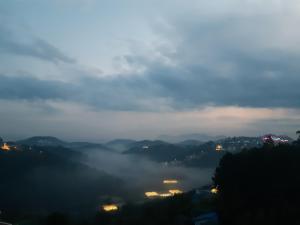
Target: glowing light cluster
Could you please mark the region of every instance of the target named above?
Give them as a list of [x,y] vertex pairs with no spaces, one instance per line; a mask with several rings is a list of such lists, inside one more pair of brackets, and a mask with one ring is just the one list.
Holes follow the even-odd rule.
[[160,194],[159,195],[159,196],[164,198],[165,197],[170,197],[174,195],[170,193],[162,193]]
[[184,192],[178,189],[171,189],[170,191],[169,189],[167,193],[160,193],[152,191],[153,192],[145,192],[145,196],[149,198],[160,197],[171,197],[178,194],[182,194]]
[[272,134],[268,134],[266,136],[265,134],[262,138],[262,141],[265,143],[270,143],[270,142],[275,144],[284,143],[288,143],[289,141],[287,137],[285,136],[277,136]]
[[3,151],[7,151],[11,150],[11,147],[6,143],[4,143],[1,147],[1,148]]
[[217,187],[215,187],[211,189],[211,193],[213,194],[217,194],[219,191]]
[[222,145],[218,144],[217,146],[216,144],[216,151],[222,151],[223,149]]
[[152,197],[156,197],[160,195],[156,192],[152,191],[153,192],[145,192],[145,194],[148,198]]
[[182,194],[183,192],[181,190],[177,189],[173,189],[169,190],[169,193],[174,194],[172,195],[178,194]]
[[117,211],[118,210],[118,206],[114,204],[107,204],[109,205],[104,205],[103,204],[102,209],[107,212],[112,211]]
[[166,184],[176,184],[179,182],[176,180],[163,180],[163,183]]

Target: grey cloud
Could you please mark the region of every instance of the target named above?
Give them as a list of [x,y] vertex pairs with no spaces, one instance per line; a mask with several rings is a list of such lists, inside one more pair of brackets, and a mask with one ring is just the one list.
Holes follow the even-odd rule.
[[15,77],[0,75],[0,95],[2,99],[6,99],[37,100],[41,99],[45,100],[49,99],[56,100],[62,99],[61,100],[68,98],[67,96],[72,92],[67,84],[62,82],[56,81],[41,80],[31,77]]
[[[145,110],[159,110],[163,104],[168,108],[180,110],[199,108],[208,105],[226,106],[231,105],[253,107],[281,107],[300,108],[300,82],[300,54],[292,48],[295,44],[292,40],[288,43],[291,47],[284,47],[287,40],[282,39],[281,28],[285,24],[279,24],[276,16],[259,21],[263,18],[255,15],[245,17],[238,15],[234,17],[226,16],[211,20],[201,18],[192,15],[189,20],[179,19],[170,20],[170,26],[173,27],[172,32],[161,32],[162,38],[168,40],[174,51],[168,51],[164,47],[155,49],[159,54],[168,60],[171,64],[166,63],[160,58],[155,59],[151,56],[134,53],[123,56],[129,65],[146,69],[142,74],[136,74],[98,78],[85,76],[72,83],[67,83],[55,81],[38,80],[32,77],[13,77],[1,76],[0,91],[0,98],[11,99],[57,99],[76,102],[89,105],[97,109],[130,110],[134,111]],[[64,58],[58,57],[55,50],[42,52],[50,46],[41,41],[37,46],[43,46],[41,53],[38,51],[30,55],[43,55],[48,52],[53,60]],[[26,48],[20,51],[27,52]]]
[[61,62],[68,63],[74,63],[75,60],[61,52],[60,50],[51,44],[44,40],[39,38],[33,38],[30,42],[25,42],[18,39],[10,30],[6,29],[0,25],[0,49],[2,52],[24,56],[28,56],[55,63]]
[[[209,104],[222,106],[231,105],[255,107],[283,107],[300,108],[299,95],[300,97],[299,88],[300,78],[297,73],[298,69],[296,64],[289,68],[290,61],[279,61],[267,62],[274,55],[270,53],[271,54],[266,62],[256,59],[239,56],[240,61],[235,70],[235,74],[229,78],[216,75],[208,69],[195,65],[188,68],[172,68],[161,65],[152,66],[141,76],[134,75],[103,78],[83,78],[76,82],[70,83],[58,81],[39,80],[32,77],[16,77],[0,76],[0,98],[4,99],[49,100],[59,100],[70,101],[89,105],[96,109],[132,110],[130,111],[151,110],[156,111],[160,108],[160,104],[167,104],[170,108],[182,110],[187,109],[198,108]],[[157,101],[157,99],[165,99],[165,101]],[[267,75],[269,71],[272,75]]]

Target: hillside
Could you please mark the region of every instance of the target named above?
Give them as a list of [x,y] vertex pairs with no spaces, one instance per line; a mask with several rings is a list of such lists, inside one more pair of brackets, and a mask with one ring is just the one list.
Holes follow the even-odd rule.
[[0,151],[0,163],[1,167],[0,174],[1,179],[0,190],[0,207],[2,211],[6,213],[19,212],[26,213],[31,212],[66,211],[70,212],[87,211],[94,211],[100,203],[99,197],[103,195],[111,195],[120,194],[120,189],[112,188],[123,184],[120,180],[103,172],[91,168],[78,162],[73,160],[72,151],[66,151],[66,149],[56,149],[59,154],[53,152],[54,148],[33,147],[25,150]]
[[36,136],[34,137],[33,137],[22,140],[15,142],[18,144],[30,146],[49,147],[57,147],[59,146],[73,149],[77,151],[83,151],[92,149],[105,150],[111,150],[110,148],[104,145],[99,143],[81,142],[67,142],[59,139],[55,137],[47,136]]
[[112,149],[118,152],[123,152],[129,149],[136,141],[129,139],[117,139],[110,141],[105,144],[106,147],[107,145],[107,147]]
[[183,159],[185,154],[186,148],[182,147],[178,145],[171,144],[161,141],[155,141],[143,140],[145,141],[136,142],[133,144],[131,144],[131,146],[128,150],[123,153],[126,154],[135,154],[141,156],[143,156],[155,161],[160,162],[171,161],[176,160]]
[[273,225],[300,224],[300,220],[299,216],[300,212],[299,208],[300,196],[299,192],[300,188],[300,180],[299,176],[300,166],[300,145],[295,143],[294,145],[281,145],[277,146],[267,145],[261,148],[248,150],[235,154],[226,154],[221,161],[214,178],[215,186],[219,189],[218,204],[218,208],[220,219],[220,225]]

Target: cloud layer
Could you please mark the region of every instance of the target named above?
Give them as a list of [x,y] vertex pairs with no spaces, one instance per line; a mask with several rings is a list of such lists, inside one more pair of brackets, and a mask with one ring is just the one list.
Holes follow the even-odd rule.
[[[44,79],[38,79],[34,76],[11,76],[7,74],[1,74],[0,98],[4,99],[45,100],[61,100],[80,103],[89,105],[96,109],[104,109],[142,111],[168,109],[182,110],[199,108],[209,105],[223,106],[268,107],[283,107],[298,108],[300,104],[299,98],[300,70],[299,62],[300,58],[298,43],[300,39],[300,32],[292,28],[300,18],[291,7],[279,7],[275,3],[273,10],[269,9],[264,5],[258,8],[255,4],[249,5],[249,11],[245,12],[239,11],[241,6],[236,1],[232,1],[232,8],[225,7],[213,12],[214,5],[202,3],[209,12],[205,14],[203,9],[195,10],[188,8],[184,12],[190,14],[185,16],[177,14],[163,18],[162,22],[155,24],[153,31],[159,39],[159,44],[155,43],[148,47],[136,44],[136,48],[146,48],[142,50],[131,48],[127,54],[119,56],[122,62],[132,69],[130,73],[104,77],[87,76],[83,74],[74,82],[69,83]],[[34,38],[30,41],[21,41],[8,32],[1,32],[0,41],[0,47],[3,51],[2,54],[8,53],[37,58],[53,62],[75,63],[74,59],[64,54],[57,48],[40,38]],[[250,9],[260,9],[258,12]]]
[[[122,12],[118,10],[100,13],[96,10],[103,9],[104,5],[109,9],[114,9],[118,3],[89,1],[88,6],[76,14],[74,10],[68,11],[68,7],[79,7],[85,4],[83,0],[72,5],[67,1],[62,4],[44,1],[33,8],[23,5],[25,10],[20,10],[15,2],[3,4],[3,11],[6,19],[0,25],[0,59],[8,63],[0,65],[0,99],[5,101],[24,102],[49,110],[48,102],[86,107],[91,111],[99,112],[103,111],[140,113],[159,112],[189,112],[205,109],[212,106],[218,108],[270,109],[275,110],[279,108],[288,110],[300,108],[300,64],[300,33],[298,27],[300,20],[300,4],[295,0],[281,1],[242,1],[232,0],[225,2],[218,0],[213,2],[205,1],[166,1],[159,6],[159,1],[153,1],[152,5],[133,0],[120,3],[125,8]],[[101,58],[110,61],[114,71],[110,74],[101,72]],[[20,14],[26,17],[33,29],[27,31],[17,19]],[[45,14],[46,20],[37,21],[40,14]],[[237,122],[240,111],[234,110]],[[100,51],[107,49],[107,42],[112,52]],[[30,11],[36,9],[36,15]]]
[[26,57],[33,57],[42,60],[44,60],[55,63],[61,62],[68,63],[72,63],[76,61],[70,57],[69,57],[64,54],[57,48],[51,44],[44,40],[39,38],[34,38],[29,41],[24,41],[20,40],[16,37],[14,35],[9,29],[7,29],[2,25],[0,28],[0,49],[3,55],[5,53],[10,54],[14,54]]

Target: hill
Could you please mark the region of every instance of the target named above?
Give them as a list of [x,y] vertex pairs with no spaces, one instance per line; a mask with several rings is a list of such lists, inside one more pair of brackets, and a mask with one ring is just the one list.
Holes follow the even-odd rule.
[[72,155],[68,152],[62,156],[63,149],[56,149],[59,154],[55,154],[54,147],[31,147],[30,149],[11,151],[5,152],[0,150],[0,163],[1,167],[0,174],[1,179],[0,190],[0,207],[3,213],[16,213],[20,212],[24,213],[35,212],[44,213],[50,211],[63,211],[74,212],[95,211],[101,202],[99,198],[103,195],[120,195],[121,188],[111,188],[114,187],[122,187],[122,181],[112,176],[105,173],[89,167],[72,159]]
[[22,140],[16,142],[19,144],[31,146],[65,146],[67,143],[55,137],[49,136],[34,136],[36,137],[32,137]]
[[159,140],[153,141],[146,140],[142,141],[136,142],[133,144],[131,144],[131,146],[128,150],[123,153],[126,154],[135,154],[141,156],[143,156],[155,161],[160,162],[171,161],[181,159],[184,157],[186,148],[183,147],[178,145],[167,143]]
[[300,224],[300,220],[299,216],[300,212],[299,206],[300,198],[300,180],[298,172],[300,171],[300,145],[295,144],[293,145],[282,145],[276,146],[270,145],[266,145],[261,148],[246,150],[236,154],[226,154],[221,161],[219,166],[216,170],[214,182],[219,191],[218,196],[218,208],[221,225],[271,225]]
[[226,138],[225,136],[211,136],[206,134],[192,133],[192,134],[174,135],[175,136],[167,135],[162,135],[157,138],[159,139],[167,142],[174,143],[179,143],[188,140],[196,140],[202,142],[214,141]]
[[81,142],[67,142],[59,139],[55,137],[47,136],[37,136],[26,139],[15,142],[18,144],[30,146],[37,146],[41,147],[50,146],[55,147],[60,146],[73,149],[77,151],[83,151],[91,149],[104,150],[111,150],[110,148],[104,145],[99,143]]
[[143,140],[145,141],[136,142],[130,145],[133,145],[123,154],[134,154],[141,157],[145,157],[151,160],[169,165],[177,165],[193,167],[208,168],[212,168],[216,167],[219,161],[225,153],[224,151],[220,152],[216,152],[216,143],[212,141],[200,144],[196,143],[196,145],[171,144],[166,142],[160,141],[155,141]]
[[123,152],[129,149],[136,141],[129,139],[117,139],[110,141],[105,144],[107,147],[112,149],[118,152]]

